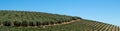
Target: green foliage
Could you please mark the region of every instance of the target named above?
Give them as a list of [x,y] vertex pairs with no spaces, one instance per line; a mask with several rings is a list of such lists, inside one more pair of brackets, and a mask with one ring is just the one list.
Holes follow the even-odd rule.
[[11,26],[11,22],[9,21],[3,21],[3,25],[6,26]]
[[27,27],[28,25],[28,21],[22,21],[21,27],[22,26],[23,26]]
[[56,22],[59,24],[60,24],[63,22],[61,21]]
[[19,21],[14,21],[14,26],[21,26],[22,23]]
[[[73,20],[76,20],[78,18],[76,17],[64,15],[54,14],[40,12],[33,12],[19,11],[0,11],[0,16],[1,20],[4,20],[9,19],[10,22],[13,22],[14,26],[40,26],[41,24],[44,25],[55,24],[59,24],[63,22],[69,22]],[[15,21],[14,22],[14,20],[15,20]]]
[[[75,21],[75,17],[71,16],[62,15],[54,14],[47,13],[39,12],[30,12],[18,11],[0,11],[0,18],[3,20],[7,18],[8,19],[10,20],[8,21],[15,21],[13,20],[22,21],[24,20],[29,21],[38,21],[42,22],[47,21],[57,21],[61,20],[64,21],[64,19],[67,20],[71,20],[74,19]],[[71,18],[72,18],[73,19],[71,19]]]
[[29,26],[36,26],[37,25],[36,22],[32,21],[29,21]]
[[2,25],[1,19],[0,21],[0,25]]
[[[1,31],[9,30],[10,31],[22,31],[20,30],[25,31],[120,31],[120,28],[116,26],[114,26],[110,24],[106,24],[93,22],[87,21],[81,20],[83,21],[75,22],[70,24],[64,25],[50,26],[45,26],[45,28],[41,27],[43,26],[39,27],[18,27],[20,28],[16,27],[3,27],[5,26],[0,27]],[[95,25],[97,26],[92,26]],[[81,23],[82,22],[84,23]],[[92,24],[94,25],[91,25]]]
[[36,26],[41,26],[42,23],[38,21],[36,22]]
[[[4,26],[0,26],[0,31],[120,31],[120,28],[116,26],[109,24],[101,22],[90,20],[83,19],[79,17],[73,16],[61,15],[57,14],[53,14],[40,12],[33,12],[19,11],[0,11],[0,25],[2,25]],[[80,21],[75,22],[68,24],[62,25],[52,25],[54,24],[60,24],[64,22],[70,22],[74,20],[75,21],[78,19],[80,19]],[[43,26],[45,25],[51,25],[53,26]],[[19,26],[24,26],[22,27],[18,27]],[[31,27],[26,27],[29,26]],[[38,27],[33,27],[36,26]],[[15,27],[16,25],[17,27]],[[13,25],[15,26],[12,26]]]

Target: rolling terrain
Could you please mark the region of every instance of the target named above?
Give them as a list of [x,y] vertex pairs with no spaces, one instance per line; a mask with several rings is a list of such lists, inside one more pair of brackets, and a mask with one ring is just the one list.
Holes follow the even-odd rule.
[[0,31],[120,31],[120,27],[114,25],[101,22],[97,21],[89,20],[79,17],[75,16],[62,15],[56,14],[47,13],[41,12],[35,12],[21,11],[12,11],[6,10],[8,11],[2,10],[0,10]]

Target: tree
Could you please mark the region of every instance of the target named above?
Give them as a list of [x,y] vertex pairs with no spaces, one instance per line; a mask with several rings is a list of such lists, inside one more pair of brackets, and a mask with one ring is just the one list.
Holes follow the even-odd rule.
[[37,21],[36,24],[36,26],[41,26],[43,24],[41,22]]
[[4,21],[3,24],[5,26],[11,26],[11,22],[9,21]]
[[28,21],[22,21],[22,24],[20,25],[25,26],[27,27],[28,25]]
[[21,26],[21,22],[19,21],[14,21],[13,24],[14,22],[14,26]]
[[29,24],[29,26],[36,26],[36,23],[32,21],[30,21]]

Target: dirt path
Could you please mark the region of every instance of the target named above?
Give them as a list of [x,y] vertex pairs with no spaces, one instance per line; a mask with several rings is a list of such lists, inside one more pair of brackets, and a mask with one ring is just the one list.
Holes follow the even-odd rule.
[[69,22],[63,22],[59,24],[53,24],[41,26],[44,28],[47,26],[51,26],[60,25],[70,24],[71,23],[80,21],[80,19],[76,19],[78,20],[73,20]]

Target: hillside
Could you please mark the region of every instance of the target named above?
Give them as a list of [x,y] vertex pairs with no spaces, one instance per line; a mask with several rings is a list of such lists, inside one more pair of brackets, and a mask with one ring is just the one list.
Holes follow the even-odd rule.
[[41,12],[35,12],[21,11],[10,11],[0,10],[0,31],[120,31],[120,27],[114,25],[101,22],[97,21],[89,20],[79,17],[73,16],[62,15],[56,14],[47,13]]

